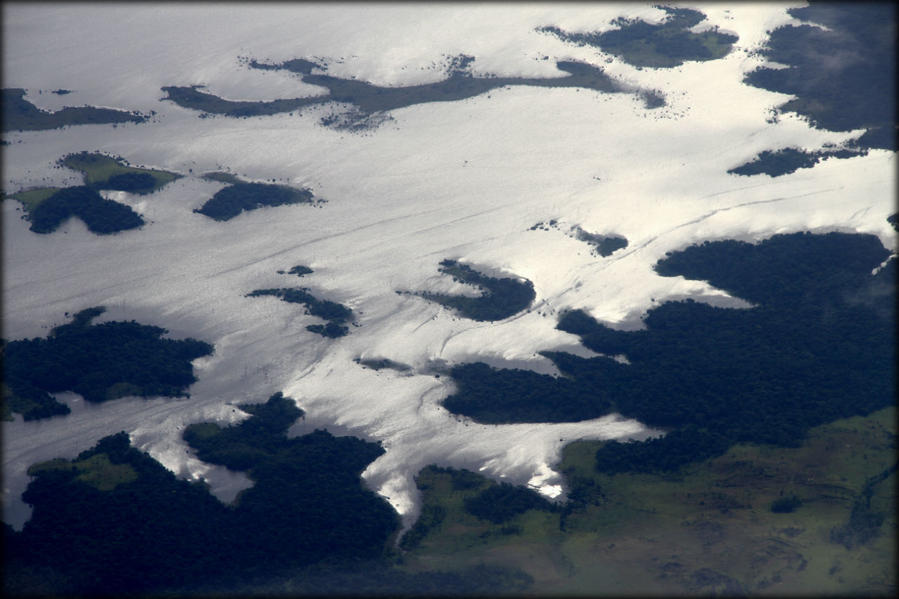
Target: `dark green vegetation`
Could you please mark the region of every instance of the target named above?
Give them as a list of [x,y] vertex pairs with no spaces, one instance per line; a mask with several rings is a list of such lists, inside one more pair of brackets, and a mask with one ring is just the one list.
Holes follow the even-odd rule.
[[[111,234],[140,227],[144,224],[143,218],[128,206],[102,197],[94,188],[84,186],[61,188],[37,203],[28,211],[28,217],[31,223],[30,230],[36,233],[45,234],[51,233],[71,217],[76,217],[82,220],[90,231],[97,234]],[[51,191],[48,189],[32,191]],[[12,197],[16,199],[15,193]]]
[[732,443],[727,437],[719,433],[702,429],[692,425],[688,425],[681,429],[676,429],[661,437],[652,438],[642,442],[623,443],[616,441],[610,441],[602,445],[597,451],[595,458],[595,466],[597,471],[609,474],[627,472],[666,473],[675,472],[686,464],[723,454]]
[[[289,270],[286,274],[293,274],[299,277],[301,277],[307,274],[311,274],[314,270],[304,265],[296,265]],[[285,271],[279,270],[277,274],[285,274]]]
[[65,391],[77,392],[87,401],[98,403],[126,396],[185,396],[187,387],[196,382],[190,361],[212,353],[213,346],[193,339],[178,340],[164,339],[165,329],[128,322],[109,322],[93,325],[90,321],[104,312],[104,307],[94,307],[75,314],[71,323],[54,327],[46,339],[38,338],[7,342],[3,344],[4,417],[9,419],[12,412],[20,412],[27,421],[70,412],[69,408],[56,400],[49,394]]
[[[593,459],[602,442],[581,440],[565,447],[559,469],[565,476],[569,499],[554,511],[530,509],[499,525],[476,517],[465,510],[466,499],[482,494],[489,482],[475,473],[428,467],[416,479],[423,496],[422,527],[416,524],[406,536],[416,535],[400,567],[409,572],[426,572],[437,567],[461,572],[475,564],[520,569],[534,580],[526,592],[537,596],[706,595],[735,596],[764,593],[779,596],[818,595],[891,595],[895,587],[895,408],[886,408],[864,418],[854,417],[811,429],[798,448],[738,443],[721,456],[696,462],[675,473],[599,473]],[[865,505],[869,496],[871,518],[854,517],[858,530],[871,530],[864,542],[848,547],[830,536],[851,521],[857,505]],[[769,507],[781,497],[795,497],[802,502],[791,512],[773,513]]]
[[143,218],[126,205],[102,197],[97,190],[118,190],[138,194],[146,194],[154,192],[181,175],[164,171],[130,166],[121,158],[108,156],[100,153],[80,152],[67,155],[59,161],[59,165],[82,173],[86,185],[64,188],[41,188],[21,191],[9,196],[22,204],[31,223],[30,230],[43,234],[51,233],[69,218],[74,217],[80,218],[91,232],[98,234],[110,234],[141,227],[144,223]]
[[849,549],[868,544],[881,533],[886,514],[878,510],[877,506],[872,506],[872,499],[875,489],[896,473],[898,462],[894,462],[891,466],[866,480],[861,492],[854,502],[847,522],[832,529],[830,536],[831,541],[842,545]]
[[590,233],[576,226],[575,233],[577,239],[588,243],[594,246],[596,252],[603,257],[609,256],[617,250],[627,247],[628,242],[625,237],[617,235],[605,235]]
[[285,432],[302,413],[291,400],[277,393],[264,404],[240,406],[253,416],[239,424],[224,428],[210,422],[188,426],[183,436],[203,460],[247,473],[255,485],[241,493],[234,505],[224,506],[200,483],[184,482],[145,454],[131,447],[125,432],[106,438],[71,462],[59,459],[35,466],[28,472],[35,477],[23,497],[35,510],[20,534],[5,528],[4,591],[14,594],[77,594],[113,596],[164,591],[184,592],[206,587],[231,588],[320,561],[370,560],[380,558],[399,521],[389,504],[361,485],[360,472],[383,451],[379,446],[351,437],[335,437],[322,430],[288,440]]
[[604,355],[626,354],[630,365],[604,357],[587,359],[560,352],[545,352],[567,378],[513,370],[494,370],[480,363],[457,366],[451,371],[459,390],[444,403],[449,410],[489,422],[574,421],[598,417],[613,410],[655,427],[681,432],[649,443],[608,444],[598,457],[601,468],[667,471],[694,460],[719,455],[734,442],[772,443],[794,447],[810,427],[844,417],[864,414],[895,403],[895,310],[895,260],[874,275],[870,272],[890,254],[873,235],[799,233],[772,237],[755,245],[736,241],[709,242],[670,254],[655,266],[658,274],[702,280],[756,305],[750,309],[718,308],[691,300],[665,303],[647,313],[644,330],[620,331],[606,327],[578,310],[564,314],[557,327],[580,336],[585,346]]
[[309,331],[331,338],[343,336],[348,333],[348,328],[343,324],[352,318],[353,314],[351,310],[339,303],[327,300],[321,300],[310,294],[307,288],[277,288],[273,289],[260,289],[252,291],[246,297],[275,296],[285,302],[302,304],[306,306],[306,313],[329,321],[324,325],[310,325],[306,327]]
[[324,70],[325,67],[320,63],[303,59],[293,59],[278,64],[262,63],[254,59],[245,61],[250,68],[262,70],[284,70],[298,74],[305,75],[311,74],[313,69],[317,68]]
[[553,518],[560,508],[529,488],[502,482],[498,483],[486,477],[468,470],[440,467],[432,465],[423,469],[416,477],[416,484],[423,493],[423,504],[421,514],[413,527],[400,539],[400,547],[408,551],[417,549],[424,540],[442,537],[451,538],[466,529],[477,530],[479,540],[487,539],[495,536],[514,537],[521,534],[528,519],[536,513],[543,514],[537,518]]
[[516,422],[563,422],[573,420],[572,415],[591,414],[598,416],[611,410],[611,403],[596,394],[594,389],[569,378],[539,374],[529,370],[511,369],[497,369],[480,362],[454,365],[450,373],[456,385],[456,392],[443,401],[444,407],[451,412],[469,417],[479,422],[493,424]]
[[118,190],[143,195],[155,192],[167,184],[181,177],[181,175],[163,170],[142,168],[130,165],[122,157],[110,156],[96,152],[78,152],[66,156],[59,161],[60,165],[82,173],[86,185],[94,189],[103,190]]
[[234,118],[268,115],[291,112],[303,107],[323,102],[320,97],[297,98],[268,101],[235,101],[227,100],[206,92],[198,90],[204,86],[194,85],[192,86],[170,86],[162,87],[162,91],[168,95],[163,100],[169,100],[182,107],[203,112],[207,114],[220,114]]
[[241,180],[236,176],[230,173],[224,172],[210,172],[203,175],[202,174],[202,178],[210,181],[214,181],[231,184],[241,183]]
[[412,367],[406,364],[385,358],[375,359],[376,358],[368,359],[355,358],[354,361],[366,368],[369,368],[375,370],[390,369],[402,372],[410,371]]
[[[220,114],[231,117],[241,117],[269,115],[294,111],[306,106],[330,102],[352,104],[353,119],[363,121],[372,115],[422,103],[462,100],[486,93],[494,89],[510,86],[562,87],[590,89],[608,93],[629,91],[609,77],[599,68],[585,63],[570,61],[557,61],[557,68],[568,75],[556,78],[475,77],[467,69],[473,57],[460,57],[446,79],[440,82],[402,87],[385,87],[358,80],[311,73],[312,67],[317,65],[301,58],[278,64],[261,63],[254,60],[249,63],[250,68],[269,70],[286,70],[300,74],[304,82],[326,88],[329,92],[325,95],[269,101],[230,101],[200,90],[200,86],[171,86],[162,88],[167,95],[166,99],[186,108],[201,111],[208,114]],[[664,100],[650,92],[642,91],[642,95],[650,109],[664,104]],[[343,126],[344,119],[336,117],[325,117],[323,125]]]
[[771,504],[770,511],[773,513],[789,513],[793,512],[802,505],[802,501],[795,495],[781,496]]
[[[138,123],[146,121],[148,117],[136,112],[130,112],[104,108],[88,107],[66,107],[54,113],[39,109],[33,104],[24,99],[26,90],[19,88],[7,88],[2,90],[3,131],[46,130],[60,128],[68,125],[101,124],[132,122]],[[68,93],[67,90],[58,90],[54,93]]]
[[660,6],[668,15],[667,19],[659,25],[654,25],[641,20],[618,19],[612,23],[620,28],[599,33],[568,33],[554,26],[540,27],[538,31],[552,34],[564,41],[582,46],[586,45],[598,47],[603,51],[618,56],[627,63],[640,67],[667,68],[679,66],[685,61],[704,61],[722,58],[730,52],[732,46],[737,40],[736,36],[718,32],[717,28],[699,33],[694,33],[688,30],[706,19],[701,12],[689,9]]
[[555,506],[533,490],[503,482],[497,485],[493,485],[474,496],[465,499],[464,504],[466,511],[479,518],[497,524],[507,523],[517,516],[530,510],[555,511]]
[[307,189],[298,189],[284,185],[238,182],[229,185],[219,191],[199,209],[193,211],[202,214],[218,221],[226,221],[238,216],[241,212],[253,210],[267,206],[277,206],[313,202],[313,194]]
[[480,321],[493,321],[505,319],[527,308],[535,297],[533,284],[527,280],[508,277],[496,278],[485,275],[466,265],[447,258],[440,263],[440,272],[451,275],[455,281],[469,284],[475,286],[481,291],[481,295],[477,297],[458,296],[446,294],[423,292],[416,294],[422,297],[458,311],[464,317]]
[[788,148],[774,151],[763,151],[752,161],[727,171],[730,174],[749,176],[763,173],[775,177],[795,172],[796,170],[813,167],[823,159],[831,157],[840,158],[848,158],[865,154],[866,151],[839,150],[831,151],[808,152],[792,148]]
[[[798,27],[784,26],[772,31],[767,46],[762,52],[764,57],[774,62],[789,65],[787,69],[760,68],[746,75],[745,83],[773,91],[798,96],[779,107],[781,112],[794,112],[809,118],[815,126],[833,131],[845,131],[863,128],[869,129],[857,142],[858,147],[896,149],[895,55],[897,28],[895,6],[891,3],[848,4],[813,1],[809,6],[789,9],[789,14],[806,23]],[[827,31],[810,24],[826,25]]]

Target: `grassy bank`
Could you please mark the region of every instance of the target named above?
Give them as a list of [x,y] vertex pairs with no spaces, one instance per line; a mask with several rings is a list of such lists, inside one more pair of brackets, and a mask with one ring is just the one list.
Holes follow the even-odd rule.
[[[604,475],[596,472],[593,465],[599,442],[576,442],[566,447],[561,466],[578,500],[559,512],[529,511],[499,526],[467,514],[463,501],[481,488],[455,489],[450,476],[427,468],[418,479],[424,495],[424,505],[445,510],[444,518],[404,558],[403,569],[412,572],[441,568],[459,569],[479,563],[519,568],[535,579],[531,590],[536,594],[657,593],[696,593],[827,594],[886,593],[895,590],[895,470],[871,487],[870,511],[884,516],[870,541],[849,548],[833,539],[831,532],[850,523],[853,507],[863,500],[862,492],[868,482],[895,464],[895,408],[888,408],[864,417],[849,418],[813,429],[799,448],[752,445],[735,445],[725,455],[687,467],[673,475],[631,474]],[[773,513],[770,507],[775,500],[794,494],[802,503],[791,513]]]

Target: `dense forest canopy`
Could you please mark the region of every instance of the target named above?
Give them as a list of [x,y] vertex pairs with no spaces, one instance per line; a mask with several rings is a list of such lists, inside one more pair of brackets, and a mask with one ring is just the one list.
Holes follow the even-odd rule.
[[447,258],[440,263],[439,271],[452,276],[455,281],[472,285],[480,290],[481,295],[477,297],[426,292],[417,293],[421,297],[455,310],[465,317],[480,321],[493,321],[505,319],[527,308],[536,296],[532,283],[528,280],[509,277],[490,277],[465,264]]
[[53,328],[48,337],[10,341],[3,345],[4,417],[11,418],[11,412],[22,413],[26,421],[70,412],[69,408],[52,397],[52,393],[71,391],[78,393],[88,402],[100,403],[126,396],[186,396],[187,388],[195,382],[191,360],[213,353],[213,346],[195,339],[175,340],[161,337],[168,331],[158,327],[143,325],[133,321],[90,324],[92,320],[104,312],[103,307],[85,309],[74,315],[72,322]]
[[891,3],[853,3],[811,2],[808,6],[789,9],[789,13],[804,23],[798,26],[786,25],[773,30],[762,53],[768,60],[789,66],[785,69],[763,67],[749,73],[745,80],[748,84],[797,97],[778,107],[781,112],[794,112],[809,118],[817,127],[837,131],[846,131],[863,128],[869,129],[857,142],[858,147],[896,149],[896,94],[895,85],[896,7]]
[[690,29],[706,19],[702,12],[690,9],[658,6],[669,15],[661,24],[652,24],[642,20],[618,19],[613,23],[619,27],[604,32],[578,33],[567,32],[555,26],[539,27],[538,31],[552,34],[564,41],[583,46],[593,46],[619,57],[630,64],[640,67],[669,68],[678,66],[689,60],[703,61],[721,58],[729,53],[733,44],[738,40],[736,36],[719,32],[717,28],[697,33]]
[[283,185],[239,182],[231,184],[219,191],[200,208],[193,211],[219,221],[227,221],[239,215],[243,212],[254,210],[267,206],[277,206],[313,202],[313,195],[308,189],[298,189]]
[[[476,76],[471,73],[470,65],[475,57],[460,54],[450,62],[447,79],[438,82],[407,86],[381,86],[353,78],[343,78],[323,73],[312,73],[313,67],[326,70],[321,64],[299,58],[279,63],[265,63],[254,59],[245,61],[250,68],[265,70],[284,70],[298,74],[305,83],[327,88],[328,93],[323,95],[262,101],[231,101],[201,90],[202,86],[166,86],[161,89],[166,93],[165,99],[189,109],[236,118],[277,114],[296,111],[307,106],[332,102],[350,104],[351,110],[343,117],[327,116],[321,119],[322,125],[348,128],[365,127],[373,115],[382,115],[392,110],[425,103],[464,100],[502,87],[521,85],[558,88],[583,88],[609,93],[634,93],[633,88],[623,85],[611,78],[600,68],[584,62],[561,60],[556,63],[558,69],[566,73],[563,77],[524,77]],[[649,109],[665,105],[664,99],[649,90],[637,90]]]
[[458,389],[443,403],[448,410],[488,423],[514,422],[574,421],[598,417],[613,410],[656,427],[680,432],[645,444],[606,445],[599,462],[607,469],[675,469],[679,464],[721,453],[733,442],[798,443],[809,427],[856,414],[861,415],[894,403],[895,259],[874,275],[870,273],[890,255],[874,235],[798,233],[775,236],[756,244],[734,241],[708,242],[669,254],[655,266],[659,274],[706,281],[756,305],[749,309],[718,308],[690,300],[664,303],[648,312],[643,330],[619,331],[600,324],[581,311],[564,313],[557,328],[580,336],[587,348],[606,355],[625,354],[629,365],[606,357],[582,358],[562,352],[545,352],[565,375],[563,379],[521,370],[495,369],[482,364],[460,364],[450,370]]
[[795,172],[800,169],[812,168],[824,158],[849,158],[866,154],[866,150],[858,151],[845,149],[829,151],[809,152],[793,148],[786,148],[781,150],[771,151],[766,150],[759,153],[752,161],[726,171],[727,173],[745,176],[749,176],[763,173],[772,177],[776,177]]
[[306,313],[323,319],[327,321],[324,325],[320,324],[308,325],[306,330],[331,338],[345,336],[348,332],[348,327],[344,325],[353,317],[353,311],[341,304],[333,301],[320,299],[311,294],[307,288],[273,288],[271,289],[258,289],[248,293],[246,297],[272,296],[280,298],[284,302],[300,304],[306,306]]
[[[2,92],[2,132],[15,131],[45,130],[60,128],[68,125],[99,124],[133,122],[138,123],[146,121],[148,117],[135,111],[130,112],[126,111],[88,106],[82,107],[66,107],[55,112],[51,112],[37,108],[34,104],[25,99],[26,90],[19,88],[4,88]],[[63,95],[69,90],[58,90],[54,92]]]
[[105,438],[73,460],[56,460],[35,466],[30,472],[35,477],[23,497],[35,510],[21,533],[5,527],[5,591],[19,593],[52,589],[56,593],[112,596],[168,590],[188,591],[214,582],[224,588],[326,560],[335,565],[350,560],[379,559],[400,522],[387,502],[363,487],[359,474],[383,449],[354,437],[335,437],[322,430],[288,440],[286,430],[302,413],[292,400],[278,393],[262,404],[240,406],[252,416],[237,425],[222,427],[212,422],[190,425],[183,436],[202,460],[247,473],[254,483],[232,506],[220,503],[203,484],[183,481],[147,455],[130,446],[125,432]]
[[61,188],[31,210],[29,215],[31,223],[30,228],[33,232],[43,234],[52,233],[71,217],[76,217],[82,220],[91,232],[102,235],[116,233],[126,230],[138,228],[144,224],[143,218],[128,206],[102,197],[95,189],[85,186]]

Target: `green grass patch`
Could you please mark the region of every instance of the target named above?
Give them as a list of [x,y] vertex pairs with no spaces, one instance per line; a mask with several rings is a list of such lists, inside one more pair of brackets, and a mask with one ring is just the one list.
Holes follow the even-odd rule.
[[46,187],[20,191],[9,195],[4,195],[4,198],[8,198],[16,200],[20,202],[25,210],[29,215],[44,201],[61,189],[57,187]]
[[91,485],[101,491],[110,491],[119,485],[131,482],[137,479],[138,475],[130,464],[113,464],[106,453],[101,453],[73,463],[79,471],[77,479]]
[[27,470],[27,474],[30,476],[36,476],[41,473],[56,470],[70,470],[74,468],[74,465],[70,461],[63,458],[56,458],[48,461],[37,463],[30,466]]
[[73,470],[78,472],[77,479],[90,485],[101,491],[110,491],[119,485],[135,481],[139,476],[130,464],[115,464],[111,462],[108,454],[100,453],[77,461],[72,461],[62,458],[57,458],[30,466],[27,471],[29,476],[36,476],[42,473],[57,470]]
[[[412,572],[439,568],[457,571],[476,563],[522,569],[535,580],[529,591],[538,594],[739,594],[885,594],[895,587],[895,447],[895,407],[889,407],[863,417],[852,417],[811,429],[801,446],[793,448],[748,444],[734,445],[723,455],[683,467],[673,474],[635,473],[603,474],[594,470],[595,454],[603,442],[577,441],[565,447],[559,469],[565,474],[572,502],[558,512],[528,511],[499,526],[476,518],[464,511],[464,500],[483,491],[489,482],[465,490],[453,489],[452,477],[442,469],[427,468],[417,477],[425,506],[439,506],[446,511],[441,523],[426,534],[404,557],[402,568]],[[797,499],[791,512],[772,513],[770,507],[784,497]],[[854,535],[851,550],[839,541],[864,524],[864,535]]]
[[148,194],[156,191],[165,185],[183,176],[167,171],[134,167],[127,164],[123,159],[93,152],[80,152],[66,156],[60,161],[61,165],[81,172],[84,176],[86,185],[99,189],[115,189],[140,194]]
[[222,428],[218,424],[211,422],[204,422],[202,423],[196,423],[189,425],[188,429],[189,429],[194,438],[201,440],[207,440],[218,435],[222,432]]
[[219,172],[210,172],[202,175],[202,178],[210,181],[214,181],[231,184],[234,184],[242,182],[238,177],[230,173],[218,171]]

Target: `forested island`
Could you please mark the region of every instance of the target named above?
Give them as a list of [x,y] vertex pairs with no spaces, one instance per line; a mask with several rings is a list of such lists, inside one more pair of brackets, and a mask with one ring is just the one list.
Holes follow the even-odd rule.
[[602,325],[580,310],[563,314],[557,328],[578,335],[589,349],[607,355],[625,354],[629,365],[604,357],[587,359],[560,352],[544,352],[566,376],[562,379],[521,370],[494,369],[484,364],[460,364],[450,370],[458,389],[443,402],[450,411],[487,423],[585,420],[615,411],[671,433],[649,443],[607,444],[597,454],[597,464],[607,471],[671,471],[686,463],[722,453],[735,442],[754,442],[795,446],[810,427],[840,418],[867,413],[894,404],[895,259],[874,275],[870,273],[890,255],[874,235],[797,233],[775,236],[756,244],[734,241],[709,242],[670,254],[655,266],[658,274],[706,281],[755,305],[749,309],[718,308],[690,300],[665,303],[647,312],[644,330],[620,331]]
[[95,189],[87,186],[77,186],[64,188],[46,188],[28,191],[12,195],[12,199],[19,199],[26,208],[31,231],[41,234],[48,234],[54,232],[71,217],[76,217],[83,221],[91,232],[100,235],[106,235],[137,228],[144,224],[143,218],[128,206],[102,197]]
[[88,152],[84,151],[67,155],[59,161],[60,165],[82,173],[86,186],[98,190],[117,190],[142,195],[153,193],[173,181],[182,177],[182,175],[164,170],[137,167],[130,164],[124,159],[118,156],[113,156],[97,152]]
[[[286,274],[292,274],[298,277],[302,277],[306,275],[314,272],[313,269],[304,265],[295,265],[288,271],[286,271]],[[279,269],[278,274],[285,274],[285,271]]]
[[470,266],[451,259],[444,259],[439,266],[439,271],[452,276],[454,281],[465,283],[475,286],[482,294],[476,297],[427,292],[419,292],[414,294],[456,311],[464,317],[480,321],[493,321],[505,319],[527,308],[536,296],[532,283],[528,280],[509,277],[490,277],[476,270]]
[[220,190],[200,208],[193,211],[218,221],[227,221],[239,215],[245,211],[250,211],[269,206],[278,206],[305,203],[314,203],[314,198],[312,192],[305,188],[299,189],[283,185],[245,182],[238,180],[233,183],[230,175],[224,174],[228,177],[220,177],[213,180],[228,181],[229,185]]
[[772,177],[776,177],[795,172],[800,169],[812,168],[824,158],[849,158],[866,154],[867,150],[851,150],[847,149],[810,152],[793,148],[786,148],[775,151],[764,150],[750,162],[728,170],[729,174],[748,176],[764,173]]
[[583,229],[579,226],[574,227],[575,236],[578,240],[588,243],[594,247],[594,251],[603,257],[608,257],[618,250],[628,247],[628,240],[623,236],[612,234],[602,235],[604,234],[591,233]]
[[[252,417],[231,427],[209,422],[190,425],[182,435],[200,459],[248,474],[254,484],[229,505],[221,504],[203,484],[183,481],[150,457],[132,447],[125,432],[105,438],[73,460],[57,459],[31,466],[28,473],[34,477],[23,497],[35,510],[21,533],[4,524],[4,592],[14,594],[123,595],[169,593],[273,592],[305,594],[370,592],[379,594],[492,593],[525,589],[531,577],[509,568],[482,565],[451,572],[436,570],[412,573],[396,568],[397,552],[390,541],[400,528],[398,518],[388,503],[361,484],[360,472],[384,451],[377,445],[352,437],[335,437],[323,430],[287,439],[286,430],[304,413],[279,392],[263,403],[238,406]],[[491,519],[505,519],[530,509],[555,509],[532,491],[497,484],[470,473],[475,480],[470,509]],[[507,505],[496,507],[493,494],[509,499]]]
[[[71,125],[123,123],[128,122],[141,123],[150,118],[136,111],[126,111],[88,106],[82,107],[69,107],[53,112],[40,109],[24,98],[27,90],[19,88],[3,88],[2,93],[3,132],[12,131],[22,131],[55,129]],[[56,90],[61,96],[69,90]]]
[[144,219],[127,205],[104,198],[99,194],[99,190],[115,190],[144,195],[151,194],[182,175],[155,169],[140,168],[129,165],[124,159],[94,152],[78,152],[66,156],[59,160],[59,166],[73,169],[82,173],[84,185],[62,188],[49,187],[25,190],[5,196],[20,202],[26,213],[25,218],[31,222],[30,231],[41,234],[51,234],[72,216],[82,220],[90,231],[101,236],[141,227]]
[[196,381],[191,364],[191,360],[213,353],[211,344],[192,339],[178,340],[162,338],[168,331],[159,327],[117,321],[94,324],[90,322],[106,310],[102,307],[94,307],[75,313],[71,322],[54,328],[47,337],[2,342],[3,395],[3,418],[11,421],[13,412],[22,414],[25,420],[33,420],[71,412],[69,408],[55,399],[51,394],[66,391],[78,393],[88,402],[99,403],[127,396],[188,396],[187,388]]
[[306,313],[326,320],[325,324],[308,325],[305,329],[325,337],[334,338],[348,334],[348,327],[344,325],[353,317],[352,310],[339,303],[328,300],[322,300],[311,294],[307,288],[272,288],[268,289],[258,289],[248,293],[246,297],[272,296],[280,298],[284,302],[300,304],[306,306]]
[[669,68],[679,66],[688,60],[701,61],[718,59],[727,55],[738,38],[734,35],[722,33],[716,28],[696,33],[690,29],[705,20],[705,15],[696,10],[666,6],[657,6],[668,14],[666,20],[659,24],[652,24],[639,19],[631,20],[620,18],[612,22],[619,27],[604,32],[582,33],[567,32],[555,26],[539,27],[537,31],[554,35],[563,41],[582,46],[592,46],[619,57],[626,62],[638,67]]
[[36,584],[29,576],[52,573],[44,584],[61,593],[117,595],[157,592],[166,589],[195,589],[214,580],[219,584],[243,582],[328,558],[357,559],[379,557],[399,522],[393,508],[362,485],[359,474],[383,449],[352,437],[335,437],[322,430],[288,440],[285,432],[302,413],[289,398],[276,394],[263,404],[239,406],[253,417],[227,428],[213,423],[192,424],[183,436],[202,460],[247,473],[254,483],[233,505],[223,505],[201,484],[181,480],[149,456],[131,447],[125,432],[108,437],[73,460],[55,460],[33,466],[28,472],[35,477],[23,497],[35,510],[21,533],[5,531],[8,560],[4,582],[8,590],[18,584]]

